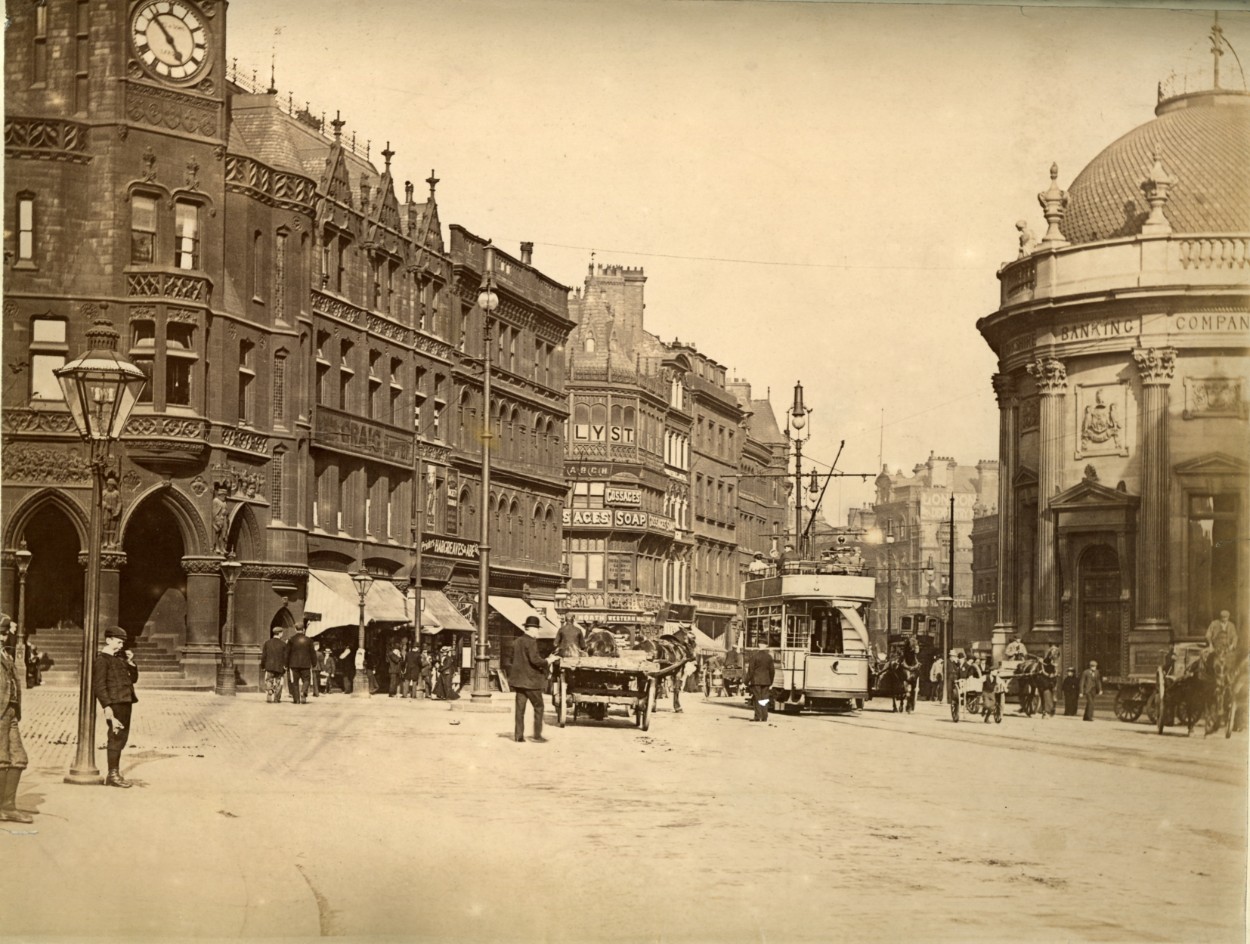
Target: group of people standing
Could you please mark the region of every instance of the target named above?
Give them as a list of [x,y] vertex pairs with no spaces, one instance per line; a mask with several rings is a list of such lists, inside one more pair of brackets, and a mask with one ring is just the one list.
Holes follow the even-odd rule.
[[456,679],[458,665],[452,646],[437,648],[413,645],[406,639],[396,638],[374,665],[357,666],[356,647],[346,646],[338,650],[308,637],[304,626],[300,626],[284,641],[281,627],[275,627],[261,650],[261,668],[267,703],[281,703],[284,683],[294,703],[307,703],[309,694],[315,697],[333,692],[337,688],[346,694],[353,694],[360,671],[365,675],[359,684],[368,684],[371,695],[385,691],[390,697],[452,699],[459,697]]

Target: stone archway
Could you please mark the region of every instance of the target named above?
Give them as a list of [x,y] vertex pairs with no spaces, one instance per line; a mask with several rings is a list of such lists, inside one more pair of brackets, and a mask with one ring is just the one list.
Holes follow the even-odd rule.
[[121,546],[127,557],[121,570],[119,591],[118,624],[129,632],[132,638],[161,636],[181,644],[186,638],[187,613],[186,582],[182,561],[187,552],[182,524],[177,513],[160,493],[153,493],[134,505],[127,517]]
[[25,585],[26,599],[24,608],[27,632],[53,628],[66,624],[80,627],[84,625],[84,591],[83,568],[79,561],[82,543],[75,523],[59,502],[43,501],[25,517],[19,541],[24,539],[31,556]]

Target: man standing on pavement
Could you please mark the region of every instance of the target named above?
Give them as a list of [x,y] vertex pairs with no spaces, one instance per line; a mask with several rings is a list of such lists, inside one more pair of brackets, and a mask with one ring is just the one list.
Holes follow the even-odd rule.
[[281,631],[280,627],[272,627],[271,638],[264,643],[261,654],[261,669],[265,674],[266,703],[280,703],[283,681],[286,670],[287,647],[280,636]]
[[543,713],[542,693],[546,690],[549,665],[560,657],[553,655],[544,660],[539,654],[535,635],[541,623],[537,616],[530,616],[525,619],[522,635],[515,640],[512,653],[512,661],[508,671],[509,685],[515,692],[514,740],[524,742],[524,725],[525,707],[527,702],[532,706],[534,715],[534,740],[542,743]]
[[8,646],[12,642],[13,626],[11,618],[0,614],[0,821],[27,823],[34,822],[31,815],[16,808],[16,798],[19,781],[28,762],[18,727],[21,717],[21,688],[16,663],[10,655]]
[[101,707],[108,730],[107,747],[108,773],[105,785],[124,788],[133,786],[120,774],[120,758],[129,736],[132,720],[132,706],[137,700],[134,688],[139,673],[129,649],[122,657],[121,652],[128,637],[124,629],[114,627],[105,631],[103,650],[95,655],[93,687],[96,700]]
[[1102,692],[1102,687],[1097,662],[1091,660],[1088,667],[1082,674],[1080,682],[1080,693],[1085,699],[1083,721],[1094,721],[1094,698]]
[[312,640],[307,636],[305,626],[302,624],[297,627],[295,635],[287,642],[285,655],[290,693],[295,703],[307,703],[312,671],[316,665],[316,654]]
[[944,675],[944,660],[939,657],[935,657],[931,665],[929,674],[930,690],[930,701],[940,701],[942,696],[942,683]]
[[761,643],[750,655],[745,671],[746,681],[750,688],[752,705],[754,712],[753,722],[767,722],[771,697],[771,691],[775,673],[774,661],[770,653]]
[[1217,651],[1234,650],[1237,644],[1236,628],[1230,617],[1230,612],[1226,609],[1220,611],[1219,618],[1210,623],[1205,635],[1208,646]]
[[1064,697],[1065,711],[1065,716],[1073,716],[1077,715],[1080,688],[1078,679],[1073,668],[1068,668],[1066,675],[1062,683],[1062,692]]
[[403,690],[402,697],[416,699],[420,685],[421,675],[421,652],[417,645],[413,645],[408,648],[404,658],[403,673]]

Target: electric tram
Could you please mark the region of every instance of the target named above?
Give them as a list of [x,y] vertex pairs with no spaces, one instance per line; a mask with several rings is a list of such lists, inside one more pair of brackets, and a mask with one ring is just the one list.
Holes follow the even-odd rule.
[[825,561],[786,561],[766,575],[746,579],[743,585],[742,603],[745,646],[749,649],[763,645],[771,651],[776,668],[773,691],[774,705],[791,714],[807,709],[862,709],[864,700],[871,697],[869,684],[870,644],[865,611],[876,595],[875,578],[851,573],[837,562]]

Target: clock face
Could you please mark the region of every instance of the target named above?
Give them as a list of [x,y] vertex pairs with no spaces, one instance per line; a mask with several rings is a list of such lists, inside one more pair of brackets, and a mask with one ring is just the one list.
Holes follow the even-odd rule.
[[165,78],[176,80],[188,80],[199,74],[208,64],[208,32],[195,8],[178,0],[150,0],[138,7],[132,19],[132,39],[136,54],[147,69]]

